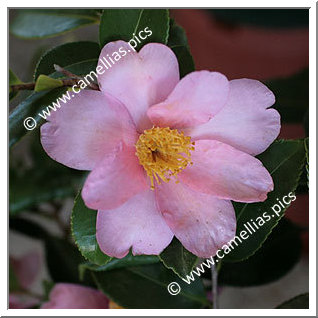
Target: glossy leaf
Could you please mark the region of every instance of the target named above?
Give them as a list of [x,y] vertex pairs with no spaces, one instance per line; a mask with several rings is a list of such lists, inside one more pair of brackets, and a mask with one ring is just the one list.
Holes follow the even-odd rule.
[[72,212],[71,224],[72,228],[72,233],[79,250],[86,260],[94,264],[101,265],[107,264],[112,258],[103,253],[100,249],[96,239],[96,223],[97,211],[91,210],[87,208],[83,201],[80,192],[75,199],[74,206]]
[[277,307],[275,308],[280,309],[309,309],[309,293],[305,293],[297,296],[283,303]]
[[67,90],[64,88],[57,88],[50,91],[45,91],[37,93],[36,92],[32,94],[23,101],[13,110],[9,116],[9,146],[11,147],[19,141],[19,140],[29,132],[31,132],[24,127],[24,120],[28,117],[33,117],[36,122],[37,127],[45,121],[37,114],[48,106],[53,102],[55,102],[57,98],[61,96]]
[[10,26],[10,32],[14,35],[18,37],[30,39],[36,39],[50,37],[62,34],[68,31],[87,25],[99,22],[98,14],[96,10],[64,9],[20,9],[14,20]]
[[[108,297],[124,308],[179,308],[201,308],[208,305],[203,286],[199,278],[190,285],[186,284],[171,271],[167,269],[160,263],[151,265],[128,267],[109,271],[93,272],[92,274],[97,285]],[[181,288],[181,292],[177,295],[171,296],[166,287],[172,282],[177,282]]]
[[171,48],[177,57],[179,65],[180,79],[189,73],[193,72],[195,69],[194,62],[192,57],[190,53],[188,48],[184,46],[176,46]]
[[52,49],[46,52],[40,59],[37,64],[35,69],[34,78],[37,79],[40,74],[49,75],[55,72],[54,64],[64,67],[80,62],[86,61],[87,60],[98,59],[99,54],[100,50],[98,43],[85,41],[80,42],[74,42],[63,44]]
[[[23,123],[26,117],[32,117],[35,119],[37,126],[36,130],[44,121],[38,114],[42,112],[46,107],[50,105],[54,102],[66,92],[67,88],[63,87],[64,88],[57,88],[50,91],[36,92],[32,94],[22,102],[13,110],[9,116],[9,146],[11,147],[15,144],[24,136],[30,132],[24,127]],[[96,68],[97,63],[97,59],[93,59],[73,64],[64,68],[79,76],[87,74]],[[54,72],[56,73],[51,74],[52,78],[59,78],[63,75],[58,72]],[[61,102],[61,105],[65,104]]]
[[228,261],[241,261],[253,255],[261,246],[283,215],[287,207],[281,209],[277,216],[272,209],[273,205],[278,204],[278,200],[280,200],[291,192],[294,192],[297,187],[300,175],[303,169],[305,156],[304,140],[280,140],[273,143],[265,152],[258,156],[273,178],[274,184],[274,190],[268,194],[268,199],[264,202],[246,204],[242,203],[234,203],[237,220],[237,237],[242,230],[246,230],[244,225],[252,219],[257,222],[263,223],[259,217],[264,219],[263,214],[265,211],[270,216],[270,220],[266,221],[256,232],[249,235],[248,239],[244,240],[235,247],[224,259]]
[[188,47],[188,43],[186,34],[184,29],[180,26],[172,19],[170,19],[170,23],[169,36],[167,45],[170,47],[179,46],[184,46]]
[[283,219],[273,230],[271,234],[260,249],[253,255],[246,260],[235,263],[229,263],[223,262],[221,268],[219,275],[219,283],[222,284],[234,286],[249,286],[265,284],[276,280],[288,273],[299,260],[301,253],[301,245],[300,232],[298,228],[286,219]]
[[45,178],[38,178],[42,180],[41,184],[46,186],[38,189],[41,191],[35,192],[35,188],[33,182],[37,182],[33,177],[32,172],[31,172],[24,175],[23,178],[18,178],[10,179],[14,184],[10,186],[10,191],[9,210],[11,215],[17,215],[18,213],[32,208],[40,203],[50,201],[54,199],[60,199],[70,197],[74,194],[74,189],[71,185],[67,185],[63,181],[64,185],[58,182],[47,184],[45,184]]
[[169,37],[167,45],[172,49],[177,57],[179,65],[180,76],[181,78],[190,73],[194,71],[195,69],[194,61],[191,55],[187,40],[186,34],[183,28],[178,25],[171,19],[170,24]]
[[188,275],[198,261],[198,257],[194,255],[183,247],[183,246],[175,237],[170,244],[160,255],[160,259],[167,268],[171,269],[180,277],[186,277],[187,273]]
[[[157,42],[166,44],[168,39],[169,25],[169,14],[167,9],[105,9],[101,17],[99,39],[100,37],[100,46],[102,47],[109,42],[113,41],[122,40],[127,42],[134,38],[135,34],[139,38],[141,43],[136,46],[137,51],[144,45],[151,42]],[[140,37],[139,32],[145,29],[147,26],[152,33],[147,39],[140,39]]]
[[102,271],[106,271],[116,269],[132,266],[144,265],[158,263],[160,259],[156,256],[152,255],[139,255],[133,256],[130,252],[127,256],[121,259],[112,258],[107,264],[100,266],[90,263],[86,263],[80,264],[79,268],[80,274],[80,278],[82,278],[83,277],[86,270],[94,271],[98,272]]
[[[96,70],[97,63],[97,59],[90,59],[92,60],[87,60],[69,65],[63,68],[66,68],[64,69],[76,75],[80,76],[84,76],[88,74],[93,71],[95,72]],[[65,77],[64,75],[58,72],[55,72],[50,75],[52,78],[56,78]]]

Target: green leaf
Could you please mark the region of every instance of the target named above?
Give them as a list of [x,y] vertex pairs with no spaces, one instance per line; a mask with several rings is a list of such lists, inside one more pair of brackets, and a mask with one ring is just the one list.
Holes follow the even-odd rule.
[[[20,212],[24,211],[33,207],[43,202],[47,202],[55,199],[59,199],[63,198],[70,197],[74,194],[74,188],[71,187],[71,185],[66,185],[60,186],[55,182],[51,182],[48,184],[46,184],[44,178],[39,178],[43,182],[37,185],[39,186],[39,192],[34,192],[35,188],[33,182],[37,182],[32,179],[33,175],[31,172],[24,175],[23,179],[20,179],[21,184],[18,184],[18,178],[14,178],[14,185],[10,185],[10,189],[9,209],[12,216],[16,215]],[[15,192],[10,191],[14,188]],[[40,185],[45,186],[41,188]],[[10,183],[12,180],[10,177]]]
[[[179,308],[201,308],[208,305],[203,286],[199,278],[190,285],[188,285],[182,281],[171,271],[166,268],[160,263],[150,265],[130,267],[108,271],[96,272],[92,272],[93,277],[98,287],[111,299],[124,308]],[[172,282],[176,282],[181,286],[181,292],[177,295],[171,296],[166,287]]]
[[121,259],[112,258],[107,264],[100,266],[90,263],[85,262],[87,263],[80,264],[79,268],[80,276],[80,280],[84,275],[86,270],[95,271],[97,272],[102,271],[106,271],[125,267],[142,265],[158,263],[160,259],[156,256],[150,255],[139,255],[133,256],[130,252],[127,256]]
[[184,29],[180,26],[172,19],[170,19],[170,23],[169,36],[167,45],[170,47],[179,46],[184,46],[188,47],[188,43],[186,34]]
[[174,46],[176,47],[172,47],[172,49],[176,56],[178,60],[179,66],[180,77],[182,78],[183,77],[189,73],[193,72],[195,69],[195,67],[193,59],[188,48],[184,46]]
[[309,309],[309,293],[305,293],[300,295],[299,295],[287,301],[276,307],[278,309]]
[[[84,76],[88,74],[93,71],[94,72],[96,71],[97,61],[97,59],[90,59],[92,60],[87,60],[69,65],[63,68],[70,72],[76,75],[80,76]],[[50,75],[53,78],[59,78],[64,77],[66,76],[58,72],[55,72]]]
[[179,277],[184,278],[188,274],[189,274],[198,260],[198,257],[194,255],[183,247],[183,246],[175,237],[170,244],[160,255],[160,259],[166,267],[173,270]]
[[46,52],[39,60],[35,69],[34,78],[36,80],[40,74],[50,75],[50,74],[55,72],[54,64],[64,67],[80,62],[86,61],[87,60],[98,59],[100,51],[98,43],[92,42],[85,41],[81,42],[74,42],[63,44],[52,49]]
[[273,92],[276,98],[276,102],[273,108],[277,109],[280,113],[282,122],[297,123],[301,123],[309,107],[309,70],[307,69],[293,76],[286,78],[268,81],[267,80],[266,84]]
[[62,81],[58,79],[54,79],[45,75],[40,75],[36,81],[34,90],[35,92],[39,92],[53,89],[59,87],[63,86],[63,82]]
[[[138,50],[144,45],[151,42],[167,43],[169,28],[169,13],[167,9],[105,9],[101,17],[99,39],[100,37],[100,46],[102,47],[109,42],[113,41],[122,40],[127,42],[137,36],[141,43],[137,43],[136,50]],[[145,39],[140,39],[139,32],[143,31],[147,26],[152,33],[152,34]],[[143,34],[141,35],[144,37],[147,35]]]
[[286,219],[284,219],[274,228],[272,233],[262,246],[254,255],[243,261],[235,263],[231,263],[223,262],[221,268],[219,275],[219,283],[222,284],[236,286],[249,286],[265,284],[276,280],[288,273],[299,260],[301,253],[301,242],[299,229]]
[[24,127],[24,120],[28,117],[33,117],[38,127],[44,120],[37,114],[40,112],[53,102],[55,102],[57,98],[61,96],[67,90],[64,88],[57,88],[50,91],[38,92],[33,93],[18,105],[12,112],[9,116],[9,146],[11,147],[19,141],[19,140],[29,132],[31,132]]
[[13,85],[22,84],[23,82],[15,75],[11,69],[9,69],[9,96],[9,100],[13,99],[18,93],[19,92],[12,92],[11,88],[10,86]]
[[298,186],[296,190],[296,193],[297,195],[302,194],[308,194],[309,191],[308,186],[308,182],[307,171],[306,166],[304,166],[303,171],[299,180]]
[[298,10],[290,9],[255,9],[239,9],[210,9],[211,14],[215,17],[223,22],[234,24],[257,26],[278,29],[276,28],[308,27],[309,19],[309,9],[296,9]]
[[280,200],[291,192],[294,192],[297,187],[299,178],[303,168],[305,156],[304,140],[280,140],[273,143],[265,152],[258,156],[273,178],[274,184],[274,190],[268,194],[268,199],[264,202],[252,203],[248,204],[238,203],[234,203],[237,221],[237,237],[242,230],[246,231],[244,225],[252,219],[257,222],[263,223],[264,218],[263,215],[265,211],[271,219],[267,221],[245,240],[241,240],[238,245],[223,259],[229,261],[241,261],[251,256],[259,249],[278,222],[284,214],[287,206],[280,211],[277,216],[271,208]]
[[45,38],[59,35],[82,26],[98,23],[99,19],[96,10],[53,9],[19,9],[16,17],[10,26],[10,32],[14,35],[21,38],[34,39]]
[[[56,88],[50,91],[36,92],[32,94],[26,99],[17,106],[12,112],[9,117],[9,146],[11,147],[15,144],[24,136],[30,132],[30,131],[25,128],[23,124],[25,119],[28,117],[33,117],[35,120],[37,129],[44,121],[38,114],[45,110],[47,106],[51,105],[54,102],[66,92],[67,88],[63,87],[64,88]],[[93,59],[73,64],[65,67],[65,69],[75,74],[80,76],[85,75],[92,71],[96,69],[97,59]],[[62,75],[58,72],[51,74],[51,78],[60,78]],[[62,102],[60,104],[62,108],[65,103]]]
[[100,249],[96,239],[96,223],[97,211],[91,210],[87,208],[83,201],[80,192],[75,199],[71,220],[72,233],[79,250],[86,260],[94,264],[101,265],[107,264],[112,258],[103,253]]
[[191,55],[187,40],[187,38],[184,30],[172,20],[170,22],[169,38],[168,41],[168,45],[174,52],[178,60],[179,66],[180,76],[181,78],[195,70],[195,67],[193,59]]

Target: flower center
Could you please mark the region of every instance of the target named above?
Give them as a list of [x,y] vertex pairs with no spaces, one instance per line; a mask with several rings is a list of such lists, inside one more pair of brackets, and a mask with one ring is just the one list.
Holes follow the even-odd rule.
[[153,128],[146,130],[140,136],[136,144],[136,154],[139,160],[139,162],[144,168],[151,181],[151,189],[154,189],[154,178],[158,184],[161,184],[161,180],[165,182],[169,182],[171,176],[175,176],[189,164],[192,164],[190,151],[194,151],[194,142],[191,142],[191,138],[187,136],[184,136],[183,132],[179,132],[175,129],[154,127]]

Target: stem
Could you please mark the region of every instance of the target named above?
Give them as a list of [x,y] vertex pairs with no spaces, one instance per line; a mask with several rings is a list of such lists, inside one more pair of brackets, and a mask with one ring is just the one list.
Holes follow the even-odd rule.
[[22,84],[10,85],[10,89],[11,87],[12,92],[16,92],[20,90],[33,90],[35,86],[35,83],[24,83]]
[[[35,86],[36,83],[34,82],[30,83],[25,83],[21,84],[11,85],[10,86],[12,92],[16,92],[22,90],[34,90]],[[78,83],[78,79],[72,78],[68,78],[70,79],[61,79],[63,86],[70,86],[70,87]]]
[[217,309],[219,308],[218,301],[218,281],[218,275],[217,268],[215,264],[212,264],[211,268],[212,284],[212,295],[213,309]]
[[[58,65],[54,64],[54,67],[56,71],[61,73],[70,78],[65,79],[60,79],[62,82],[64,87],[65,86],[70,87],[78,83],[79,81],[80,80],[84,80],[79,76],[74,74],[66,70]],[[10,85],[11,91],[12,92],[17,92],[21,90],[34,90],[36,82],[31,82],[33,83],[25,83],[13,85]],[[87,83],[88,85],[87,86],[94,90],[99,90],[99,86],[95,83]]]
[[[67,70],[56,64],[54,64],[54,67],[56,71],[61,73],[68,77],[73,77],[79,79],[77,80],[82,80],[82,77],[79,76],[72,73]],[[93,83],[88,83],[88,85],[91,89],[95,90],[99,90],[99,86],[97,84]]]
[[81,79],[81,77],[77,76],[79,75],[74,74],[67,70],[56,64],[54,64],[54,68],[56,71],[61,73],[68,77],[72,77],[74,78]]

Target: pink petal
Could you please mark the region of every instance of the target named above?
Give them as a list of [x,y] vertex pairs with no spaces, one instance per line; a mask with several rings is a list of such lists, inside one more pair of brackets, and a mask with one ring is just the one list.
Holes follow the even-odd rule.
[[251,202],[264,201],[267,197],[267,193],[273,190],[273,181],[269,173],[259,160],[230,146],[217,141],[209,140],[198,140],[195,145],[195,149],[192,153],[192,157],[193,165],[186,168],[180,175],[180,179],[196,191],[198,191],[217,196],[219,198],[243,202]]
[[182,79],[178,84],[173,91],[165,101],[152,107],[148,111],[148,115],[153,124],[157,126],[180,128],[189,127],[204,123],[217,114],[224,105],[228,97],[229,89],[229,84],[227,78],[223,75],[216,72],[200,71],[191,73]]
[[84,185],[82,192],[82,196],[86,204],[89,208],[97,210],[100,209],[105,210],[117,208],[130,198],[148,187],[144,170],[138,161],[138,159],[135,154],[135,147],[128,147],[123,144],[121,144],[115,151],[100,162],[89,175]]
[[230,80],[230,91],[227,103],[220,112],[207,123],[184,132],[192,136],[194,140],[203,139],[212,139],[221,141],[252,155],[256,155],[262,152],[275,140],[279,133],[280,129],[280,115],[275,109],[266,109],[275,103],[275,98],[272,92],[264,85],[259,81],[247,79]]
[[103,94],[99,91],[83,90],[65,104],[61,103],[61,108],[51,114],[48,118],[49,121],[41,127],[41,140],[43,147],[49,156],[55,160],[69,167],[82,170],[92,170],[97,163],[117,146],[120,141],[123,141],[130,146],[136,142],[137,136],[134,124],[127,110],[121,103],[111,96]]
[[9,309],[24,309],[31,308],[39,304],[39,299],[35,298],[35,297],[24,294],[16,293],[10,293],[9,296]]
[[99,75],[98,80],[101,90],[109,93],[123,102],[130,112],[135,122],[139,132],[152,126],[146,114],[147,109],[152,105],[156,104],[165,100],[179,81],[179,68],[177,59],[172,50],[163,44],[155,43],[151,43],[144,46],[139,53],[133,51],[131,47],[125,42],[121,41],[117,41],[106,44],[101,53],[98,65],[103,66],[103,62],[116,52],[125,52],[127,54],[121,53],[121,58],[110,68],[103,74]]
[[113,210],[98,211],[96,237],[101,250],[106,254],[113,257],[122,258],[127,255],[131,246],[133,255],[145,254],[150,255],[159,255],[164,249],[171,242],[173,235],[157,208],[153,191],[149,189],[135,196],[118,208]]
[[206,258],[215,255],[218,250],[235,236],[236,222],[234,209],[230,201],[221,200],[213,196],[193,191],[187,185],[180,183],[176,184],[172,181],[159,185],[156,189],[157,202],[165,220],[174,234],[180,241],[184,247],[197,256]]
[[23,257],[19,258],[10,257],[10,264],[18,280],[19,285],[24,289],[28,289],[35,280],[37,276],[39,273],[41,265],[41,260],[40,256],[38,252],[32,252],[25,254]]
[[45,303],[41,306],[41,309],[107,309],[108,307],[109,300],[104,294],[97,290],[92,288],[74,284],[64,283],[57,283],[53,288],[50,293],[49,297],[49,301]]

